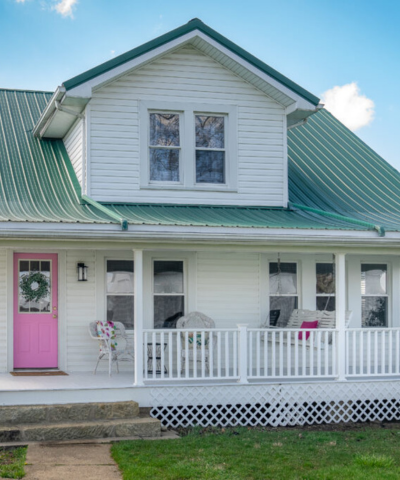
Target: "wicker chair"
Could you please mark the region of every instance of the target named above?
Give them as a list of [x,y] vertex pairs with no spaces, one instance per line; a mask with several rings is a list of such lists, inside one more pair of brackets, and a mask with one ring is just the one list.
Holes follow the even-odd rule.
[[[186,334],[182,331],[181,336],[182,351],[181,349],[181,374],[184,370],[186,360],[190,361],[194,359],[194,352],[196,349],[196,356],[197,362],[201,362],[203,353],[204,350],[206,369],[210,371],[209,359],[210,355],[210,334],[206,333],[204,335],[204,345],[202,345],[202,338],[199,331],[195,339],[193,331],[188,333],[189,341],[188,347],[186,350]],[[210,318],[199,312],[192,312],[186,316],[182,317],[177,321],[176,328],[179,329],[192,329],[193,327],[194,332],[198,329],[208,329],[215,328],[215,322]],[[215,342],[213,342],[213,346],[215,346]]]
[[116,363],[117,373],[119,373],[119,368],[118,361],[125,361],[134,362],[134,354],[132,341],[126,333],[124,325],[119,322],[114,322],[115,330],[115,338],[112,340],[105,335],[99,335],[97,322],[91,322],[89,325],[89,333],[91,338],[99,342],[99,352],[96,365],[93,374],[97,374],[96,373],[100,360],[108,360],[109,366],[109,375],[112,376],[112,365]]

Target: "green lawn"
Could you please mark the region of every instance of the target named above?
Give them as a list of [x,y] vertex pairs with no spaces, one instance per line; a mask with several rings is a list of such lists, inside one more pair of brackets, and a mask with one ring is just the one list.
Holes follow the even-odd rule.
[[22,478],[25,474],[24,469],[26,454],[27,449],[22,447],[23,448],[7,449],[0,449],[0,478],[5,478],[18,479]]
[[269,430],[241,428],[209,431],[204,431],[198,428],[191,431],[188,435],[177,440],[143,441],[126,441],[113,444],[112,455],[123,473],[123,480],[141,480],[230,479],[262,480],[271,479],[322,479],[327,480],[358,479],[367,480],[400,479],[400,428],[380,428],[375,426],[346,431],[313,431],[298,429],[285,429]]

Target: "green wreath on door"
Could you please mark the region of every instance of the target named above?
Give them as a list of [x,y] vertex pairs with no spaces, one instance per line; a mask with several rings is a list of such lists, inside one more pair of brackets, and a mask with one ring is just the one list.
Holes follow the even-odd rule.
[[39,272],[30,272],[29,274],[25,274],[21,279],[19,285],[22,295],[27,302],[38,302],[49,294],[50,288],[49,280],[43,273]]

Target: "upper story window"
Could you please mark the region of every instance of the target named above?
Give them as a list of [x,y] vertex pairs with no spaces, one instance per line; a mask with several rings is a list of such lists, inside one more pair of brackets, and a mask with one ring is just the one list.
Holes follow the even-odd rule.
[[237,185],[237,121],[236,107],[230,106],[212,105],[174,104],[162,102],[140,102],[141,181],[141,188],[161,188],[236,191]]
[[196,183],[210,183],[225,184],[225,116],[195,115],[196,162]]
[[150,171],[150,181],[155,181],[180,182],[180,176],[180,127],[179,114],[165,113],[150,113],[150,142],[149,149]]

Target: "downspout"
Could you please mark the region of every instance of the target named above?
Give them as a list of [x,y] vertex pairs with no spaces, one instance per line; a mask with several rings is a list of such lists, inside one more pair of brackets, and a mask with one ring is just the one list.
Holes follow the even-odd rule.
[[103,205],[92,199],[86,195],[82,195],[81,197],[83,201],[93,206],[113,219],[117,221],[121,224],[122,230],[126,231],[127,229],[128,231],[128,221],[117,214]]
[[366,227],[373,230],[377,231],[380,237],[385,237],[385,231],[384,227],[363,221],[333,213],[313,208],[290,202],[287,203],[289,208],[297,209],[310,212],[344,221],[357,225]]

